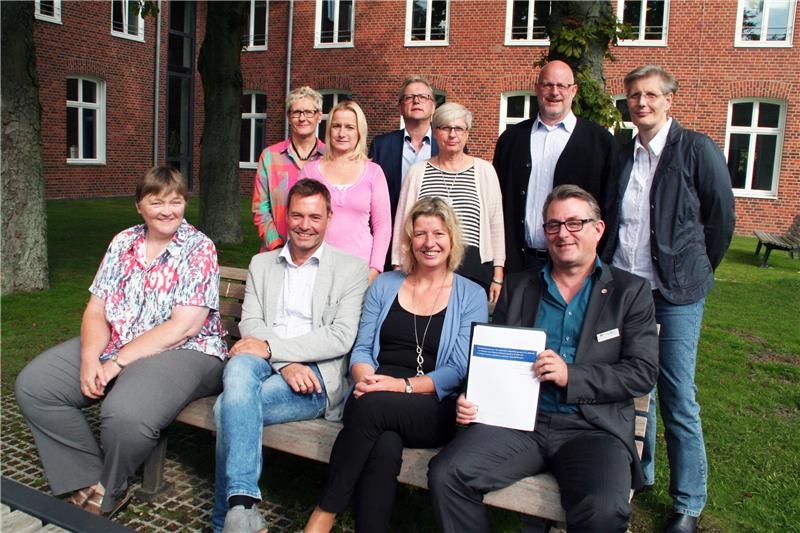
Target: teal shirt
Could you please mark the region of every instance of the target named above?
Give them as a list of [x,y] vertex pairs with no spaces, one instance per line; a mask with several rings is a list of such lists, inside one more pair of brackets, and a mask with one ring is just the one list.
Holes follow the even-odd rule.
[[[595,268],[592,274],[586,278],[580,290],[568,304],[561,295],[552,276],[550,262],[539,272],[547,288],[540,301],[535,327],[545,330],[547,334],[546,347],[560,355],[568,365],[573,364],[580,335],[594,282],[602,272],[602,263],[596,258]],[[557,412],[568,413],[579,412],[576,404],[561,403],[562,388],[551,382],[544,382],[540,389],[539,410],[546,412]]]

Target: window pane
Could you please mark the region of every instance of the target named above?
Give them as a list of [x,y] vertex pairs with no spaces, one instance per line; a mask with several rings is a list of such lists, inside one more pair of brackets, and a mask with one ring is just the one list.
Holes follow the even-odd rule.
[[528,21],[528,10],[529,4],[528,0],[514,0],[512,10],[511,33],[511,39],[527,39],[528,37],[527,29]]
[[751,126],[752,122],[753,106],[752,102],[733,103],[733,108],[731,126]]
[[242,113],[252,113],[251,106],[251,94],[243,94],[241,98],[241,102],[240,107]]
[[330,93],[326,94],[323,94],[323,108],[322,110],[323,114],[327,114],[334,105],[334,94]]
[[83,80],[82,85],[83,91],[81,101],[91,103],[97,103],[96,83],[88,80]]
[[415,0],[412,7],[412,17],[411,40],[425,40],[426,36],[426,30],[427,0]]
[[170,29],[175,31],[184,32],[187,27],[186,19],[189,12],[185,7],[185,2],[170,2],[169,23]]
[[622,128],[617,131],[614,134],[617,144],[617,146],[622,147],[628,144],[632,141],[633,137],[633,130],[626,128]]
[[261,151],[265,146],[265,125],[266,123],[264,119],[255,119],[255,127],[253,143],[253,158],[252,162],[257,162],[259,156]]
[[774,173],[777,137],[773,135],[758,135],[756,138],[756,156],[754,168],[754,173],[751,188],[757,190],[770,191],[772,188],[772,182]]
[[51,17],[55,16],[55,8],[53,0],[48,1],[46,0],[41,0],[39,4],[39,13],[44,16],[49,16]]
[[123,15],[123,4],[122,0],[112,0],[112,28],[114,31],[121,32],[124,30]]
[[83,109],[82,112],[83,131],[82,148],[82,157],[88,159],[92,159],[96,158],[96,111],[91,109]]
[[78,101],[78,79],[72,78],[67,78],[67,101]]
[[746,134],[731,134],[729,146],[728,163],[729,170],[731,175],[732,187],[740,189],[745,188],[749,149],[750,135]]
[[72,158],[77,158],[79,154],[78,153],[78,108],[67,108],[67,129],[66,131],[67,157]]
[[630,112],[626,98],[620,98],[615,100],[615,104],[616,108],[621,112],[622,120],[626,122],[630,122],[631,120]]
[[255,113],[266,113],[266,94],[255,94]]
[[546,26],[550,18],[551,2],[547,1],[537,0],[534,5],[534,24],[532,34],[532,38],[537,39],[547,39],[548,35],[546,30]]
[[447,18],[447,0],[432,0],[432,8],[431,27],[430,40],[446,40]]
[[779,124],[780,110],[780,106],[776,104],[765,103],[761,102],[759,106],[759,110],[758,127],[764,127],[777,128]]
[[352,30],[351,26],[352,12],[352,0],[343,0],[340,2],[339,13],[339,22],[338,27],[339,33],[337,41],[340,42],[350,42]]
[[783,41],[787,39],[787,32],[789,17],[789,13],[790,9],[789,0],[773,0],[770,4],[769,19],[767,22],[767,35],[766,39],[769,41]]
[[651,0],[647,2],[646,13],[646,18],[645,39],[651,39],[658,40],[662,39],[663,35],[664,5],[663,0]]
[[253,31],[254,32],[252,45],[259,46],[266,46],[266,36],[267,30],[266,26],[267,6],[267,0],[255,0]]
[[440,92],[434,92],[434,97],[436,104],[437,108],[446,103],[446,93]]
[[744,2],[744,7],[742,27],[742,40],[760,40],[762,29],[763,5],[763,0],[748,0]]
[[127,33],[130,35],[138,35],[139,22],[138,7],[138,3],[132,0],[128,0],[128,20]]
[[519,95],[517,96],[512,96],[507,98],[507,109],[506,116],[510,118],[524,118],[525,102],[525,95]]
[[623,18],[623,22],[630,24],[632,27],[632,31],[635,36],[639,36],[641,21],[642,1],[626,1],[624,3]]
[[241,120],[241,129],[240,150],[239,161],[246,162],[251,162],[250,155],[251,145],[250,128],[251,122],[248,118]]
[[335,0],[323,0],[321,7],[321,25],[320,43],[330,43],[334,42],[334,16]]

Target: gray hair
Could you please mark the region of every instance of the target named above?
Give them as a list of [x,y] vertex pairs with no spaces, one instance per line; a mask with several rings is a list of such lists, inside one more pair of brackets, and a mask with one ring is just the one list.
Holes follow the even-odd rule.
[[581,200],[587,203],[591,213],[591,218],[597,220],[601,220],[601,211],[598,203],[593,195],[577,185],[565,184],[554,188],[547,197],[542,210],[543,220],[547,223],[547,213],[550,205],[556,201],[561,201],[573,198]]
[[416,83],[420,83],[426,85],[431,95],[435,97],[434,92],[432,86],[430,82],[426,77],[419,75],[413,75],[405,79],[399,90],[398,97],[398,101],[402,102],[405,92],[406,88],[411,84]]
[[625,77],[623,83],[627,93],[631,85],[637,80],[653,76],[657,76],[660,80],[661,84],[661,90],[663,94],[677,93],[678,87],[678,81],[662,67],[658,65],[648,64],[639,67],[628,73]]
[[298,100],[304,98],[308,98],[312,100],[314,105],[315,111],[322,111],[322,97],[320,93],[308,86],[303,86],[293,90],[288,94],[286,99],[285,110],[287,114],[290,112],[292,104]]
[[431,123],[432,127],[435,128],[446,125],[458,119],[464,120],[468,129],[472,128],[473,115],[467,108],[460,104],[453,102],[448,102],[437,108],[433,115]]

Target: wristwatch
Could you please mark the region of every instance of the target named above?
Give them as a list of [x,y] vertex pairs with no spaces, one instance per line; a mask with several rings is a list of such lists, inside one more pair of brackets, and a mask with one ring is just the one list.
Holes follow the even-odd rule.
[[409,379],[407,378],[403,378],[405,382],[405,393],[409,394],[413,393],[413,387]]
[[118,360],[118,353],[115,353],[111,355],[110,360],[119,367],[120,370],[124,369],[126,365],[121,364]]

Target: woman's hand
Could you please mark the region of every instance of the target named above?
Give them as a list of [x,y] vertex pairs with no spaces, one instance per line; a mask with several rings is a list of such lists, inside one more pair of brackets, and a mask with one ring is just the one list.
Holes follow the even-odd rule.
[[467,425],[473,422],[477,416],[478,409],[477,405],[467,400],[464,393],[461,393],[458,398],[456,404],[456,421],[458,424]]
[[104,365],[96,358],[81,357],[80,380],[81,393],[85,396],[92,399],[99,399],[105,394],[105,387],[110,379],[106,376]]
[[380,273],[377,269],[373,268],[369,268],[368,281],[368,285],[372,285],[371,284]]
[[405,381],[402,379],[379,374],[372,374],[366,376],[356,384],[353,394],[355,398],[359,398],[367,393],[379,391],[396,392],[405,392]]
[[492,281],[489,288],[489,303],[496,304],[500,294],[502,288],[502,284],[499,284]]

